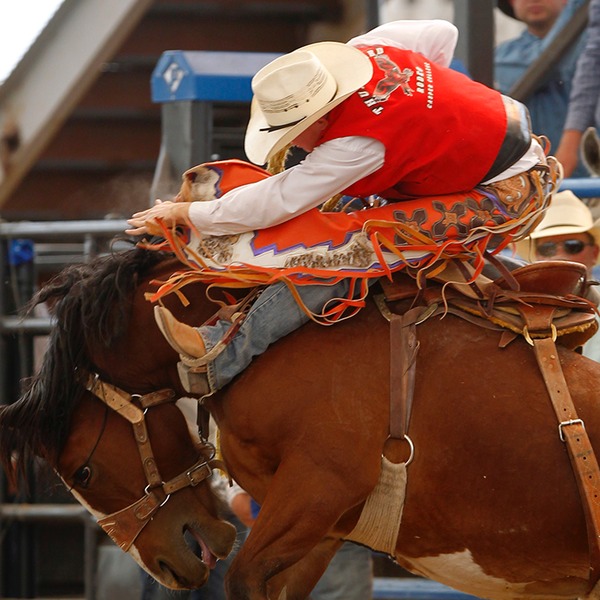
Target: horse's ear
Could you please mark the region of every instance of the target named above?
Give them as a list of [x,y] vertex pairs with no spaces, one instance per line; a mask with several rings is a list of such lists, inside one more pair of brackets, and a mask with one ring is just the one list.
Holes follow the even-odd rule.
[[594,127],[589,127],[584,133],[581,143],[581,149],[582,161],[593,177],[594,176],[600,176],[600,140],[598,133]]
[[237,187],[251,183],[257,182],[271,175],[267,171],[253,164],[237,159],[229,159],[200,164],[185,171],[182,177],[182,183],[180,191],[175,200],[181,202],[206,201],[220,198],[224,194]]
[[175,199],[176,202],[183,202],[204,201],[214,199],[214,186],[206,191],[206,186],[195,186],[195,181],[207,180],[206,173],[207,169],[202,165],[198,165],[186,171],[182,176],[182,184],[180,190]]

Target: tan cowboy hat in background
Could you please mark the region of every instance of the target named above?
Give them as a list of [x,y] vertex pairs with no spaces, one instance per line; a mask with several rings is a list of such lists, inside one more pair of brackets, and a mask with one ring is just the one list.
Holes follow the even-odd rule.
[[[533,240],[553,236],[581,233],[589,233],[594,239],[597,245],[600,246],[600,219],[595,221],[588,206],[571,191],[567,190],[558,193],[553,196],[549,206],[542,220],[531,235],[516,243],[516,253],[525,260],[535,261]],[[600,265],[600,253],[596,263]]]
[[261,69],[252,79],[253,98],[251,106],[251,114],[245,137],[245,153],[252,162],[259,165],[265,164],[271,156],[291,142],[312,124],[367,83],[372,75],[372,64],[366,55],[356,48],[339,42],[320,42],[303,47],[276,59]]
[[500,10],[509,17],[517,19],[514,12],[513,8],[509,0],[497,0],[497,5]]

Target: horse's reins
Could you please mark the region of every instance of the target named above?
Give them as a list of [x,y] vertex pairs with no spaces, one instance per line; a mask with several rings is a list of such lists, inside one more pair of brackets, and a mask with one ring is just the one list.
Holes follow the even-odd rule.
[[[122,550],[128,551],[140,533],[160,508],[166,504],[172,494],[187,487],[194,487],[211,476],[213,468],[225,469],[222,462],[214,458],[215,451],[212,445],[203,440],[199,447],[201,458],[187,470],[166,482],[161,478],[150,442],[146,421],[146,411],[152,407],[177,400],[174,390],[165,389],[143,395],[133,395],[101,380],[96,375],[89,378],[87,389],[109,407],[131,423],[147,482],[143,496],[130,505],[98,520],[99,525]],[[140,408],[134,401],[139,402]]]

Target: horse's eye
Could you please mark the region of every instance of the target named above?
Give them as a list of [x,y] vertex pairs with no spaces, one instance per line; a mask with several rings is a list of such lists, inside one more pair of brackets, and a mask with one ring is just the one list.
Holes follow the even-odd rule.
[[73,477],[74,481],[74,485],[84,488],[88,487],[91,477],[92,473],[90,467],[87,465],[83,465],[74,473]]

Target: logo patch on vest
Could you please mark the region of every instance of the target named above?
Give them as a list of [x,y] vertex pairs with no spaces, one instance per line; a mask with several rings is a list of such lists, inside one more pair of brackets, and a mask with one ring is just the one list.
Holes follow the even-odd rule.
[[383,102],[387,100],[393,91],[400,87],[406,96],[413,96],[413,89],[410,87],[409,82],[414,73],[411,69],[407,68],[401,70],[398,65],[391,60],[386,54],[375,56],[374,60],[378,67],[384,72],[385,76],[377,82],[373,95],[374,100],[378,102]]
[[[408,67],[401,69],[385,52],[384,47],[375,47],[371,48],[363,47],[364,52],[373,60],[376,65],[385,75],[378,80],[372,94],[363,88],[357,92],[366,106],[376,115],[381,113],[384,107],[379,105],[388,100],[392,93],[399,89],[403,90],[404,96],[411,97],[416,93],[426,95],[427,108],[432,108],[433,102],[433,91],[431,67],[430,62],[425,62],[423,67],[415,65],[414,70]],[[410,83],[414,76],[413,87]]]

